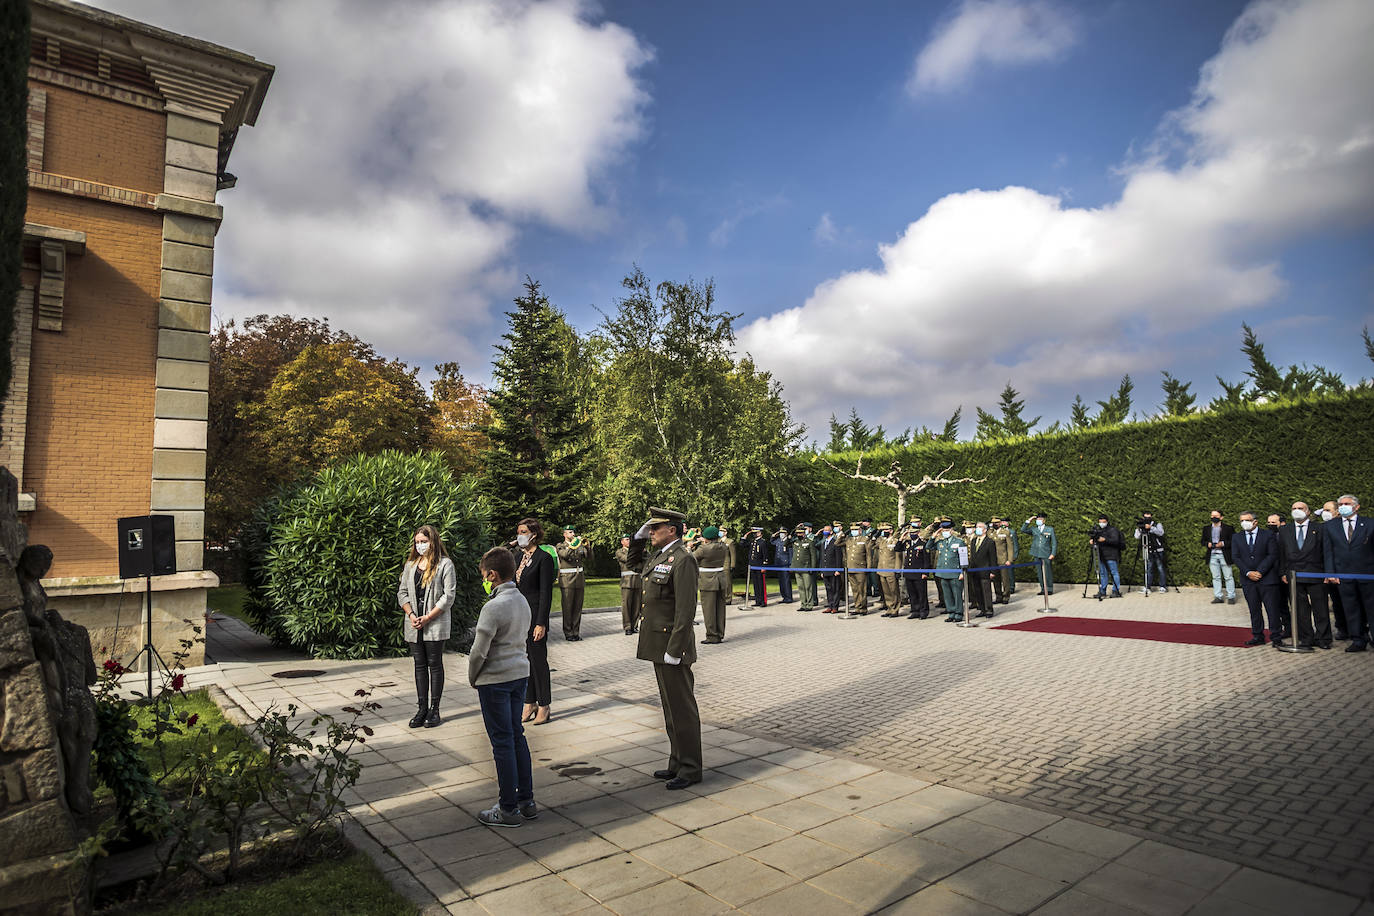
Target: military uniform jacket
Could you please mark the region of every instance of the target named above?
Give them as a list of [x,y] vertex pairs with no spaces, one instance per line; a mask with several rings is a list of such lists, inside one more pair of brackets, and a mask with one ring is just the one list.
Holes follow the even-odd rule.
[[633,568],[629,560],[629,551],[627,547],[622,547],[616,550],[615,557],[621,569],[620,585],[621,589],[638,589],[642,587],[642,580],[639,570]]
[[559,561],[559,587],[585,586],[585,580],[583,569],[590,555],[590,548],[584,544],[576,548],[569,547],[566,542],[557,545],[556,549]]
[[966,546],[965,542],[955,534],[948,538],[939,538],[936,543],[934,568],[938,570],[934,575],[939,578],[958,578],[961,572],[958,548]]
[[896,537],[883,537],[879,536],[873,541],[874,547],[873,553],[874,561],[874,567],[882,569],[897,569],[901,567],[901,549],[899,541]]
[[862,569],[870,567],[871,540],[862,534],[856,537],[846,537],[843,542],[844,546],[845,568],[850,569]]
[[997,563],[1003,565],[1014,562],[1018,551],[1017,537],[1008,529],[999,529],[991,536],[995,547]]
[[[921,569],[930,568],[930,561],[927,550],[927,540],[918,536],[910,536],[903,543],[902,566],[907,569]],[[913,576],[920,574],[906,573]]]
[[727,569],[733,576],[733,571],[737,563],[737,552],[735,540],[723,536],[718,540],[727,547],[729,552]]
[[818,559],[819,548],[816,538],[802,535],[795,538],[793,542],[792,567],[806,569],[819,566]]
[[[711,591],[728,590],[731,586],[731,572],[726,566],[729,556],[729,548],[718,541],[703,541],[694,553],[698,568],[699,582],[698,587],[700,591]],[[719,571],[707,571],[715,568]]]
[[1042,530],[1034,527],[1027,523],[1021,527],[1021,533],[1031,533],[1030,556],[1034,558],[1044,559],[1057,554],[1057,540],[1053,527],[1047,524]]
[[[698,567],[696,558],[679,542],[647,559],[641,571],[644,579],[643,610],[636,658],[662,664],[665,655],[680,658],[683,664],[692,664],[696,659],[694,628],[698,589]],[[646,555],[653,551],[653,547],[646,547]]]

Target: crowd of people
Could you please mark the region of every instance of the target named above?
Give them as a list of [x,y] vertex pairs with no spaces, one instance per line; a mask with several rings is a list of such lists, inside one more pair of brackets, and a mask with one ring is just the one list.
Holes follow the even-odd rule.
[[[705,623],[704,645],[725,639],[726,606],[733,598],[733,571],[742,552],[746,560],[755,606],[767,605],[767,572],[775,573],[782,604],[799,603],[797,610],[864,615],[872,608],[887,617],[927,618],[940,609],[951,623],[972,615],[989,617],[1016,592],[1015,567],[1032,566],[1039,596],[1054,592],[1053,562],[1062,544],[1046,513],[1040,511],[1017,526],[1002,517],[956,523],[949,515],[899,526],[863,520],[769,530],[756,525],[736,544],[721,525],[687,530],[682,513],[651,508],[649,520],[634,534],[622,537],[619,551],[622,624],[627,635],[639,634],[637,657],[654,664],[670,747],[667,766],[654,774],[673,790],[701,780],[700,724],[691,669],[696,657],[694,619],[699,602]],[[1218,509],[1201,528],[1200,544],[1212,577],[1213,603],[1235,603],[1237,581],[1250,611],[1252,645],[1330,649],[1335,641],[1348,641],[1347,652],[1365,652],[1374,615],[1374,521],[1360,516],[1358,498],[1347,493],[1314,513],[1306,502],[1295,501],[1286,516],[1241,511],[1239,534]],[[589,547],[570,526],[557,546],[544,545],[544,529],[537,518],[519,522],[514,540],[483,555],[479,572],[491,595],[481,610],[468,660],[469,684],[476,689],[500,784],[498,803],[478,817],[491,826],[514,827],[537,816],[524,725],[550,721],[551,689],[547,642],[554,584],[561,589],[564,638],[578,642]],[[450,634],[457,575],[436,528],[425,524],[414,533],[401,573],[397,596],[414,665],[418,708],[410,727],[437,727],[444,682],[443,647]],[[1103,513],[1087,533],[1101,598],[1121,598],[1120,560],[1127,543],[1120,529]],[[1143,560],[1145,589],[1167,587],[1164,526],[1147,511],[1135,519],[1134,537]],[[1028,537],[1026,561],[1020,563],[1022,534]]]

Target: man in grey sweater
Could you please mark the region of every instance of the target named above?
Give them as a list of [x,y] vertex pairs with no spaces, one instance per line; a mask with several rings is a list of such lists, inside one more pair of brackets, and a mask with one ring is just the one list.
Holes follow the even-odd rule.
[[468,662],[468,681],[477,691],[485,728],[491,742],[499,789],[499,803],[477,815],[480,822],[495,827],[517,827],[539,815],[533,796],[531,757],[521,722],[529,665],[526,653],[526,637],[531,617],[529,604],[512,581],[516,564],[510,551],[499,546],[485,553],[480,564],[481,577],[492,585],[492,594],[480,613]]

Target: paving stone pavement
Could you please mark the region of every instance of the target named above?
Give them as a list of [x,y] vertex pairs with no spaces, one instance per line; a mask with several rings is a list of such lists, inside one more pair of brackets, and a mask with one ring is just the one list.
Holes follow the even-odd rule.
[[[273,703],[336,713],[364,685],[382,705],[372,721],[377,735],[362,753],[363,777],[349,798],[350,810],[365,832],[362,844],[412,898],[455,914],[713,912],[784,913],[801,907],[819,913],[1293,913],[1374,915],[1374,902],[1274,874],[1267,861],[1239,863],[1099,824],[1110,818],[1000,800],[910,774],[935,759],[927,738],[919,767],[866,762],[797,745],[863,745],[877,728],[842,737],[856,709],[908,687],[880,664],[879,699],[843,689],[874,691],[873,674],[853,665],[882,647],[913,660],[920,640],[892,642],[889,627],[928,628],[930,641],[970,638],[985,642],[977,650],[929,647],[930,661],[970,655],[976,661],[935,704],[969,697],[1001,662],[976,657],[1035,655],[1073,685],[1085,679],[1062,662],[1075,652],[1000,648],[999,640],[1032,636],[877,617],[844,622],[785,609],[733,611],[726,642],[698,664],[698,693],[711,724],[703,728],[709,776],[686,793],[668,793],[649,775],[667,755],[659,709],[614,693],[651,694],[652,674],[627,658],[631,644],[608,613],[584,617],[582,644],[554,643],[555,720],[529,731],[542,817],[513,831],[477,826],[472,816],[495,798],[494,772],[474,693],[462,681],[461,657],[451,657],[445,723],[436,729],[407,729],[414,698],[408,660],[320,662],[276,650],[232,619],[213,618],[208,649],[217,663],[191,672],[191,686],[215,682],[250,715]],[[793,725],[807,724],[808,741],[788,742],[759,737],[779,685],[797,698]],[[754,709],[733,713],[751,725],[722,727],[716,695],[756,691]],[[1025,756],[1005,747],[985,756],[984,767],[1026,766]],[[288,667],[324,673],[296,680],[271,677]],[[844,645],[811,630],[844,628]],[[833,673],[844,683],[829,686],[818,676]],[[814,670],[794,670],[797,659],[808,659]],[[1171,614],[1160,600],[1149,612]],[[1037,773],[1066,769],[1039,763]]]

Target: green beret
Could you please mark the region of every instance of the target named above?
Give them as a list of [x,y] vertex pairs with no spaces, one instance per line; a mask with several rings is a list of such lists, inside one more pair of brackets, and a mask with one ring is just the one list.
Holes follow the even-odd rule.
[[714,526],[708,526],[702,530],[702,537],[708,540],[714,540],[719,538],[720,534],[719,529]]

